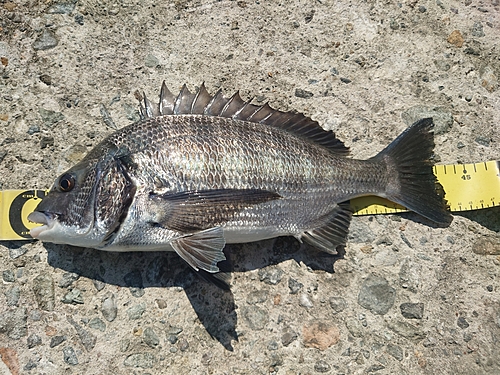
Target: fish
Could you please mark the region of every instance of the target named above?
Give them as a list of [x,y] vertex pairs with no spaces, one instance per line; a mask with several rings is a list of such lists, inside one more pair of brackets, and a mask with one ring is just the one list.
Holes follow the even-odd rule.
[[204,275],[217,274],[221,271],[218,265],[226,259],[224,249],[226,244],[251,242],[282,236],[292,236],[326,253],[336,254],[337,248],[345,245],[353,212],[348,202],[353,198],[370,195],[383,197],[402,205],[440,226],[448,226],[453,218],[447,209],[444,191],[433,173],[434,136],[432,118],[421,119],[406,129],[388,146],[370,159],[360,160],[348,157],[349,149],[331,130],[326,131],[317,122],[302,114],[273,109],[268,104],[258,105],[243,100],[238,92],[226,98],[220,90],[212,96],[203,84],[193,93],[184,85],[178,95],[173,95],[163,81],[158,104],[153,104],[144,94],[140,102],[141,120],[117,130],[105,138],[79,162],[57,178],[49,192],[28,219],[42,225],[32,229],[30,233],[33,238],[43,241],[109,251],[174,251],[196,271]]

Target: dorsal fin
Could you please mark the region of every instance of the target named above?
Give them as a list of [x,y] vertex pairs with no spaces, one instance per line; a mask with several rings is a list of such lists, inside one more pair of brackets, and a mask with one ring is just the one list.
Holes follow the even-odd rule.
[[178,115],[193,114],[222,117],[274,126],[311,140],[327,148],[336,154],[347,155],[350,150],[341,141],[337,139],[332,131],[326,131],[314,120],[299,113],[281,111],[271,108],[268,104],[258,105],[251,104],[251,100],[245,102],[237,92],[229,98],[224,97],[220,89],[215,95],[211,96],[206,89],[203,82],[200,87],[195,93],[191,93],[185,84],[176,98],[169,90],[163,81],[158,105],[154,105],[144,96],[140,103],[140,112],[143,118],[149,118],[166,115]]

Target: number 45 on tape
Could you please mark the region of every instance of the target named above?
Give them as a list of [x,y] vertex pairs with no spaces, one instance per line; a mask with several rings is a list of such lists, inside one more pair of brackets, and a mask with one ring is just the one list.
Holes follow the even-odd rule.
[[[434,173],[446,192],[446,199],[451,211],[463,211],[487,208],[500,205],[500,160],[470,164],[438,165],[434,166]],[[8,190],[0,192],[0,240],[13,240],[32,239],[28,231],[38,225],[28,221],[27,217],[47,194],[49,190]],[[356,215],[363,215],[406,212],[406,208],[382,198],[368,196],[351,200],[351,205]]]

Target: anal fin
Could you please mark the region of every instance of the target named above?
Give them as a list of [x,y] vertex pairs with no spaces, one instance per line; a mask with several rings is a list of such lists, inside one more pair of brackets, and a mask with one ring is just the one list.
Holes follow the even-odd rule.
[[172,241],[170,244],[180,257],[184,260],[196,271],[203,270],[212,273],[219,272],[218,262],[226,260],[223,250],[225,246],[225,241],[222,227],[216,227],[180,237]]
[[335,209],[323,217],[317,220],[318,226],[310,230],[303,232],[299,237],[306,242],[322,251],[332,254],[337,254],[336,247],[340,245],[344,245],[346,242],[350,221],[353,213],[351,208],[349,202],[342,202]]

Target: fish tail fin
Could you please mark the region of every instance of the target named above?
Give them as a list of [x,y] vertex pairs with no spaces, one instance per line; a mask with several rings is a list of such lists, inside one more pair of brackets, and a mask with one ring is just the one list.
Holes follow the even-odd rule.
[[[386,198],[403,206],[431,220],[440,225],[449,225],[452,220],[452,216],[447,209],[446,201],[444,199],[444,190],[434,174],[432,160],[434,145],[433,122],[432,118],[426,118],[416,122],[399,136],[388,146],[371,160],[387,163],[391,175],[385,193]],[[393,178],[392,174],[397,174],[397,178]]]

